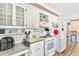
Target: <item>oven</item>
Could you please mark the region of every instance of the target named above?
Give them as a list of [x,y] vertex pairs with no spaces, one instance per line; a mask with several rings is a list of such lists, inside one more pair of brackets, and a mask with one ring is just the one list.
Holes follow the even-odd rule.
[[49,37],[51,38],[46,38],[45,41],[45,56],[51,55],[50,56],[55,54],[55,44],[56,46],[55,41],[56,38],[54,37]]

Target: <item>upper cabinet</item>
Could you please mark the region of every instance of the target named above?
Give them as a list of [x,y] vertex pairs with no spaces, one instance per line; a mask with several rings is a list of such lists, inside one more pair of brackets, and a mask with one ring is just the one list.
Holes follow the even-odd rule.
[[27,10],[26,7],[23,6],[18,4],[12,4],[14,5],[14,9],[13,14],[14,12],[13,16],[14,14],[14,19],[15,21],[13,23],[14,26],[18,26],[25,27],[26,26],[26,22],[27,18],[26,20],[27,16],[27,12],[26,14]]
[[29,7],[27,11],[27,28],[34,28],[47,27],[49,26],[49,17],[48,13],[34,6],[30,5],[29,6]]
[[30,5],[27,11],[27,28],[39,28],[39,10],[35,7],[31,5]]
[[[9,26],[13,27],[12,26],[25,27],[26,26],[26,22],[27,14],[26,16],[27,12],[26,14],[27,10],[26,7],[23,6],[19,4],[15,4],[5,3],[0,3],[0,26]],[[10,28],[11,27],[9,27],[9,28]]]
[[24,12],[25,12],[24,8],[20,7],[21,6],[16,6],[16,26],[24,26],[24,19],[25,21]]
[[2,27],[2,25],[5,29],[5,26],[9,27],[13,28],[11,27],[18,28],[27,28],[25,27],[30,28],[36,28],[45,27],[49,27],[49,19],[50,21],[49,15],[50,17],[49,12],[47,12],[45,8],[41,7],[40,8],[31,4],[27,4],[15,3],[0,3],[0,27]]
[[12,10],[12,5],[10,4],[6,4],[6,25],[8,26],[12,26],[12,15],[13,11],[12,13],[13,8]]
[[49,15],[45,14],[43,12],[39,14],[40,16],[40,20],[39,18],[40,22],[39,23],[40,27],[49,27]]
[[7,4],[3,3],[0,3],[0,25],[3,26],[1,25],[6,26],[11,26],[12,24],[12,12],[13,8],[12,10],[12,5],[8,3]]

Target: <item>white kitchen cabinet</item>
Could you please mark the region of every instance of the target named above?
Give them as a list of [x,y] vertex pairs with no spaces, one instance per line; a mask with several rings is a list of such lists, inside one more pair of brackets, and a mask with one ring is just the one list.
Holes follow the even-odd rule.
[[34,43],[30,45],[30,56],[44,56],[44,41],[41,41]]
[[[49,27],[49,13],[46,12],[40,9],[35,7],[35,6],[30,5],[27,12],[27,27],[30,28],[34,28],[45,27]],[[41,14],[43,15],[40,15]]]
[[0,26],[16,26],[25,27],[26,25],[26,20],[27,14],[26,16],[27,12],[26,14],[27,10],[26,7],[19,4],[7,3],[0,3]]
[[39,17],[40,15],[39,22],[39,26],[42,27],[49,27],[49,13],[42,10],[40,10],[40,12]]
[[11,26],[12,24],[12,5],[8,3],[0,3],[0,25],[5,26]]
[[6,25],[6,4],[2,3],[0,3],[0,25]]
[[24,26],[24,8],[17,6],[16,7],[16,26]]
[[13,9],[12,4],[5,4],[7,5],[6,8],[6,26],[12,26],[12,7]]
[[13,26],[17,26],[24,27],[26,26],[26,22],[27,18],[26,20],[27,16],[27,11],[26,7],[19,4],[13,4],[13,14],[14,12],[13,17]]
[[39,10],[35,7],[31,5],[29,5],[29,7],[27,11],[27,28],[39,28]]

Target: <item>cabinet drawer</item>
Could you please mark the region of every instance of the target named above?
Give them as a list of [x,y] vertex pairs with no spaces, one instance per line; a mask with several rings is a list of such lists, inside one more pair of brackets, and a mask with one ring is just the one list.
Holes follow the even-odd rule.
[[35,56],[43,56],[44,54],[44,43],[45,42],[41,41],[33,44],[31,44],[30,49],[30,53],[31,51],[30,55]]
[[42,41],[39,42],[31,44],[31,47],[38,47],[42,46],[44,42]]

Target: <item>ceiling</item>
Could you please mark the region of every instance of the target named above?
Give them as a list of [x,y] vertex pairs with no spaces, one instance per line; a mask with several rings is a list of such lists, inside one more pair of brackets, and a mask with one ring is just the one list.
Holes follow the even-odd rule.
[[50,7],[54,10],[60,13],[61,14],[60,17],[62,20],[66,20],[79,19],[79,3],[43,3],[46,5],[49,7]]

